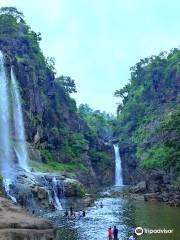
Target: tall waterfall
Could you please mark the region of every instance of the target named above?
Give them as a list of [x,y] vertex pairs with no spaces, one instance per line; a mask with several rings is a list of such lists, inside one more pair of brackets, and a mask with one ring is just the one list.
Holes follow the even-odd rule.
[[123,176],[122,171],[121,158],[120,156],[119,149],[118,145],[114,145],[115,161],[115,185],[118,186],[122,186],[123,184]]
[[[0,50],[0,172],[3,177],[3,186],[7,196],[14,202],[23,200],[23,205],[28,207],[29,209],[35,206],[37,197],[33,194],[32,189],[28,184],[32,182],[35,183],[47,192],[49,197],[49,203],[53,202],[55,209],[62,210],[61,201],[60,203],[61,193],[61,181],[53,177],[48,184],[44,176],[44,182],[38,180],[38,174],[31,173],[28,168],[28,154],[25,137],[25,133],[22,110],[20,94],[17,81],[14,73],[11,67],[11,78],[7,78],[4,57],[2,52]],[[19,166],[27,172],[22,172],[17,168],[15,168],[15,165]],[[17,156],[18,165],[13,157]],[[22,191],[24,185],[24,193]],[[26,178],[22,177],[26,175]]]
[[16,141],[15,150],[18,160],[19,166],[27,171],[29,171],[28,168],[28,154],[25,137],[24,125],[22,112],[21,101],[20,97],[19,90],[15,76],[12,67],[11,70],[11,84],[12,102],[14,123],[15,137]]
[[9,112],[10,114],[9,107],[9,101],[8,86],[8,82],[5,71],[4,62],[4,58],[2,53],[0,50],[0,160],[2,173],[5,178],[9,178],[10,175],[11,165],[12,164],[11,159],[10,139],[10,135],[9,116],[10,118]]

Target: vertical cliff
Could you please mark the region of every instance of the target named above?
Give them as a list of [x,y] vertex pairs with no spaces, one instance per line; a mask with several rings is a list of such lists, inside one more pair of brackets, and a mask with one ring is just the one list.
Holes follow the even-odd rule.
[[155,192],[169,191],[167,187],[177,189],[179,185],[180,161],[179,149],[180,147],[180,130],[179,132],[180,117],[180,49],[176,48],[168,52],[164,52],[157,56],[153,56],[149,58],[142,59],[135,66],[131,68],[131,78],[129,83],[122,89],[116,91],[115,96],[120,97],[122,102],[118,105],[118,115],[115,134],[119,139],[119,143],[123,162],[125,182],[128,184],[135,184],[144,179],[147,184],[147,191]]
[[92,165],[92,157],[90,152],[95,151],[101,151],[111,159],[112,157],[104,147],[104,143],[92,135],[92,131],[87,124],[78,113],[75,100],[70,97],[70,91],[63,85],[65,77],[55,78],[55,71],[52,59],[44,57],[39,45],[41,38],[41,34],[33,31],[25,22],[23,14],[19,12],[14,8],[2,8],[0,11],[0,50],[4,53],[6,64],[6,69],[7,75],[10,79],[10,67],[12,66],[19,85],[22,101],[22,105],[27,141],[29,143],[30,163],[34,170],[70,172],[87,184],[93,184],[102,178],[97,178],[96,163]]

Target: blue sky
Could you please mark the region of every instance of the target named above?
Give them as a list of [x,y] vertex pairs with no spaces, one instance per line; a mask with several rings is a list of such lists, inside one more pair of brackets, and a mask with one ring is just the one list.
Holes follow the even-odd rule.
[[76,82],[78,93],[72,96],[80,103],[87,103],[93,108],[115,113],[118,100],[113,95],[116,89],[122,88],[128,81],[130,75],[129,68],[134,65],[142,58],[147,57],[180,45],[180,13],[179,15],[180,4],[180,0],[81,0],[0,0],[0,7],[5,6],[14,6],[24,13],[26,21],[34,31],[42,33],[41,47],[45,55],[55,57],[57,74],[70,75]]

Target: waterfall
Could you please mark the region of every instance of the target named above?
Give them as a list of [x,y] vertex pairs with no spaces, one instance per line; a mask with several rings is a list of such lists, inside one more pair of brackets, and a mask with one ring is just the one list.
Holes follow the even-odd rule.
[[115,159],[115,185],[118,186],[122,186],[123,184],[123,177],[122,173],[121,158],[119,153],[119,149],[118,145],[114,145]]
[[5,178],[10,178],[11,172],[11,167],[12,163],[10,144],[10,135],[9,116],[10,118],[9,111],[9,106],[8,87],[8,82],[5,71],[4,62],[4,58],[2,53],[0,50],[0,154],[1,170],[4,177]]
[[56,209],[61,210],[62,210],[62,206],[60,201],[59,198],[59,193],[58,195],[59,190],[58,181],[57,182],[56,177],[53,177],[52,181],[52,185],[53,189],[52,188],[53,192],[53,196],[54,202]]
[[28,153],[26,144],[25,135],[24,125],[22,112],[21,101],[20,97],[19,90],[15,76],[12,67],[11,70],[11,87],[13,111],[14,124],[15,134],[16,143],[15,147],[15,151],[18,161],[20,167],[27,171],[29,171],[28,166]]
[[[20,95],[17,81],[14,73],[11,67],[11,81],[7,78],[6,73],[4,57],[2,52],[0,50],[0,171],[3,177],[3,187],[6,193],[6,196],[10,198],[14,202],[21,201],[22,199],[24,205],[29,208],[35,208],[36,202],[36,198],[31,191],[32,189],[27,187],[28,183],[23,189],[23,183],[25,184],[26,180],[30,178],[38,184],[43,186],[48,195],[49,202],[53,202],[55,209],[62,210],[62,208],[60,200],[63,189],[61,181],[56,179],[56,177],[51,178],[51,179],[48,183],[45,177],[42,178],[43,181],[38,181],[38,174],[36,179],[32,172],[31,174],[28,168],[28,154],[25,136],[25,132],[23,118]],[[16,162],[14,161],[13,148],[17,158],[19,166],[27,172],[22,172],[17,168],[15,169]],[[12,134],[15,140],[16,141],[12,141],[11,136]],[[22,189],[24,191],[23,196],[25,198],[22,198]]]
[[8,178],[6,178],[3,180],[3,184],[5,191],[5,192],[8,198],[9,197],[15,204],[17,201],[16,199],[13,195],[11,189],[11,187],[10,187],[12,183],[12,180]]

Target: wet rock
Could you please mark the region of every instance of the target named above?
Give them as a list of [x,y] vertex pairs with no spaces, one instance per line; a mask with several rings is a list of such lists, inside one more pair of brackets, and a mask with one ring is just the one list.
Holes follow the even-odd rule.
[[132,191],[135,193],[145,193],[146,191],[146,182],[144,181],[139,182],[135,187],[133,187]]
[[36,197],[37,195],[38,200],[43,200],[47,199],[48,201],[48,194],[46,190],[42,187],[36,186],[36,187],[32,189],[32,191],[35,195]]
[[85,195],[82,200],[84,208],[85,207],[90,207],[94,201],[94,198],[89,194],[85,194]]
[[108,192],[102,192],[98,195],[101,197],[111,197],[112,194],[111,193],[107,191]]
[[144,201],[158,201],[157,194],[155,193],[146,193],[144,196]]
[[83,186],[79,181],[72,179],[68,179],[64,180],[64,196],[67,197],[72,197],[77,196],[81,197],[85,195],[85,191]]

